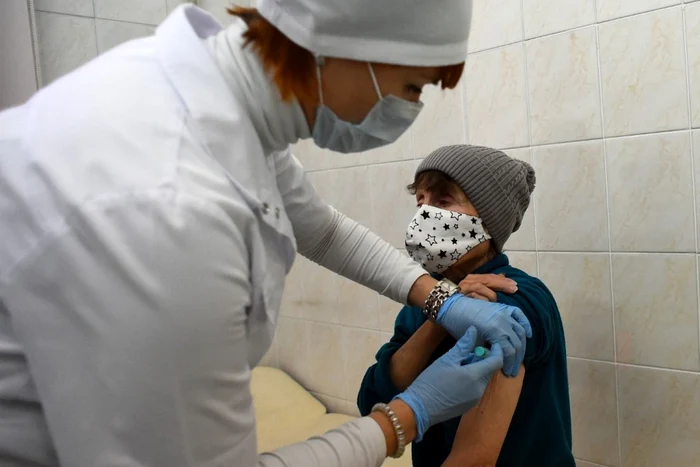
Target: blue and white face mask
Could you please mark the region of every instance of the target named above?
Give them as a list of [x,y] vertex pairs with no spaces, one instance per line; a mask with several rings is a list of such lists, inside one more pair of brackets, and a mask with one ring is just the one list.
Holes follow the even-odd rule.
[[321,81],[320,64],[317,64],[317,74],[319,86],[320,105],[317,111],[313,132],[313,138],[317,146],[341,153],[355,153],[374,149],[395,142],[413,123],[423,107],[423,102],[412,102],[398,98],[392,95],[382,96],[372,65],[368,63],[369,70],[379,99],[361,123],[355,124],[342,120],[329,108],[324,105]]
[[478,245],[487,241],[492,237],[485,230],[481,218],[442,209],[424,204],[418,211],[408,226],[406,232],[405,246],[408,254],[426,270],[433,273],[442,273]]

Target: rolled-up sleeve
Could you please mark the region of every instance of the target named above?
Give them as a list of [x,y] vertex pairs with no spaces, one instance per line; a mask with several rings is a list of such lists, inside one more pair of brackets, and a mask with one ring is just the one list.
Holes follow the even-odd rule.
[[376,291],[381,294],[406,305],[410,288],[420,276],[427,274],[419,265],[365,227],[348,218],[323,201],[310,182],[298,160],[288,150],[276,154],[275,162],[278,186],[283,197],[287,213],[292,223],[299,251],[304,256],[326,268]]
[[361,467],[382,465],[386,447],[382,432],[372,419],[361,419],[326,435],[270,454],[258,456],[247,349],[246,310],[251,305],[246,230],[250,221],[243,207],[235,222],[231,216],[196,200],[172,193],[159,193],[93,203],[80,209],[70,220],[56,227],[23,262],[16,266],[3,285],[3,301],[11,315],[13,326],[26,355],[60,465],[74,467],[93,467],[97,465],[190,467],[213,466]]

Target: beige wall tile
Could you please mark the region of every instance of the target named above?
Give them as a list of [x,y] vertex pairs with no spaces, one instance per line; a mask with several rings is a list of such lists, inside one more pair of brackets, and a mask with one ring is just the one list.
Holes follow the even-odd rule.
[[688,127],[687,84],[683,40],[682,14],[680,7],[602,24],[599,28],[599,35],[605,133],[607,137],[684,128]]
[[391,162],[406,160],[413,160],[415,151],[413,142],[414,136],[414,126],[404,133],[395,143],[366,152],[360,155],[351,155],[345,156],[351,158],[358,158],[358,164],[371,164]]
[[312,383],[315,376],[311,371],[312,367],[309,360],[310,351],[317,349],[316,344],[310,344],[309,322],[297,319],[284,317],[279,317],[275,339],[277,348],[279,368],[288,374],[295,380],[304,387],[308,389]]
[[122,43],[138,38],[148,36],[153,34],[155,30],[154,26],[110,20],[96,19],[97,49],[100,54]]
[[698,323],[697,278],[695,255],[673,255],[653,254],[635,255],[613,254],[613,287],[615,307],[618,362],[700,371],[700,350],[698,346]]
[[523,147],[529,144],[529,137],[525,79],[525,57],[523,44],[516,44],[471,55],[466,64],[464,82],[466,92],[468,131],[471,144],[503,148]]
[[533,194],[535,199],[538,248],[542,250],[567,251],[607,251],[609,246],[607,211],[607,204],[605,194],[605,162],[602,141],[591,141],[586,142],[537,147],[533,149],[533,160],[537,178],[537,185]]
[[405,244],[405,232],[408,224],[416,212],[415,198],[406,191],[406,186],[414,180],[415,169],[412,161],[377,165],[369,167],[369,176],[372,193],[372,209],[373,221],[371,225],[373,231],[396,247],[403,248]]
[[308,268],[305,268],[305,274],[302,280],[302,284],[304,295],[304,304],[302,313],[302,317],[311,321],[336,324],[340,322],[340,312],[338,308],[338,295],[337,293],[341,279],[338,275],[324,268],[313,263],[310,263]]
[[90,17],[94,16],[93,0],[35,0],[35,7],[36,11],[43,11],[73,15],[85,16]]
[[690,154],[690,137],[688,132],[673,133],[606,140],[607,150],[611,238],[613,251],[664,252],[695,252],[695,230],[693,214],[692,177]]
[[[534,197],[532,197],[530,204],[523,218],[522,223],[518,231],[514,232],[508,240],[505,246],[505,250],[535,250],[535,206]],[[522,148],[518,149],[509,149],[504,152],[513,158],[524,161],[532,165],[532,156],[529,148]]]
[[336,325],[313,322],[308,322],[309,349],[307,355],[307,362],[310,378],[308,384],[303,384],[306,389],[338,398],[344,398],[346,393],[345,381],[346,371],[344,363],[344,357],[342,339],[346,328]]
[[517,0],[474,0],[469,43],[469,49],[470,53],[519,41],[523,38],[521,19],[521,2]]
[[695,128],[700,127],[700,3],[694,3],[685,7],[687,46],[690,86],[692,126]]
[[380,315],[378,311],[378,294],[372,290],[357,283],[344,278],[340,278],[338,288],[335,292],[337,295],[337,302],[339,318],[339,323],[342,325],[377,330],[379,329],[379,325]]
[[306,272],[313,264],[301,255],[297,255],[292,268],[286,278],[282,302],[280,309],[280,315],[289,317],[300,318],[304,317],[304,295],[303,286],[306,276]]
[[393,334],[395,321],[403,305],[380,295],[378,298],[379,314],[379,330],[385,332]]
[[525,272],[532,276],[537,277],[537,254],[534,252],[506,252],[509,259],[510,264],[514,267],[520,269]]
[[364,376],[367,370],[375,361],[375,355],[383,343],[380,332],[363,329],[359,329],[344,327],[342,333],[342,342],[345,377],[345,390],[343,397],[349,401],[355,401]]
[[694,374],[623,366],[619,368],[622,465],[626,467],[688,466],[700,465],[700,394],[700,374]]
[[[591,27],[530,41],[526,45],[532,139],[532,144],[545,144],[596,138],[602,137],[599,79],[596,48],[596,27]],[[551,9],[558,12],[560,7]]]
[[439,87],[433,86],[425,86],[421,99],[425,105],[413,127],[414,145],[416,157],[424,157],[439,147],[455,144],[464,144],[466,140],[464,121],[464,98],[462,92],[462,87],[458,85],[454,90],[443,90]]
[[95,19],[89,18],[37,11],[35,15],[38,39],[38,48],[43,84],[47,85],[56,79],[70,72],[97,56],[97,43],[95,31]]
[[572,420],[573,444],[574,455],[579,458],[610,466],[618,466],[618,436],[615,375],[615,365],[608,363],[574,359],[568,359]]
[[167,3],[163,0],[94,0],[95,12],[95,16],[99,18],[155,25],[159,24],[167,16]]
[[682,0],[597,0],[598,16],[598,21],[606,21],[612,19],[635,14],[656,9],[670,6],[680,4]]
[[540,277],[553,294],[557,302],[565,329],[567,349],[567,355],[572,356],[599,360],[614,361],[613,319],[610,274],[610,263],[608,254],[551,253],[539,253]]
[[569,0],[565,1],[555,0],[523,0],[523,11],[525,34],[526,39],[576,28],[594,23],[596,18],[596,7],[595,0]]

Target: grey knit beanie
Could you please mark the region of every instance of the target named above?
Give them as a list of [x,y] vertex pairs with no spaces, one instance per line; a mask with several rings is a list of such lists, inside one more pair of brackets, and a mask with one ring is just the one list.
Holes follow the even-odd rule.
[[491,237],[497,252],[502,252],[505,243],[512,233],[520,228],[524,214],[530,203],[531,195],[535,185],[535,171],[528,163],[511,158],[501,151],[485,147],[466,145],[455,145],[442,147],[434,151],[424,159],[417,169],[416,176],[427,171],[439,171],[453,179],[462,189],[476,209]]

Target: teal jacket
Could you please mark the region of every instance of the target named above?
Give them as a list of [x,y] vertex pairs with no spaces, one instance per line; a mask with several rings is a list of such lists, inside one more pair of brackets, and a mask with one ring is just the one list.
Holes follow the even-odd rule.
[[[533,337],[528,340],[524,363],[526,370],[520,397],[497,463],[497,467],[575,467],[572,451],[571,422],[564,329],[556,303],[551,293],[541,281],[510,265],[506,255],[501,254],[474,272],[480,274],[502,274],[518,282],[518,292],[512,295],[498,293],[498,302],[519,307],[527,316],[533,328]],[[376,356],[377,363],[367,370],[358,395],[358,406],[361,413],[366,416],[376,402],[387,402],[400,393],[391,382],[389,367],[392,356],[418,329],[426,320],[421,310],[415,307],[404,307],[397,316],[394,334],[390,341],[380,348]],[[434,467],[442,464],[450,452],[459,422],[459,417],[431,427],[426,433],[422,441],[412,445],[413,463],[415,467]],[[431,357],[431,363],[455,345],[455,339],[446,338]]]

